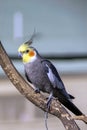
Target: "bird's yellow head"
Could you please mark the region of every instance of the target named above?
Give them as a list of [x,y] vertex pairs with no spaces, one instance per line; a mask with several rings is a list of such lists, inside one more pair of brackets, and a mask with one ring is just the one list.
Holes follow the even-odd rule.
[[28,46],[30,45],[24,43],[24,44],[21,45],[18,50],[19,56],[21,56],[23,61],[23,63],[27,63],[32,62],[36,59],[36,50],[35,52],[34,48]]

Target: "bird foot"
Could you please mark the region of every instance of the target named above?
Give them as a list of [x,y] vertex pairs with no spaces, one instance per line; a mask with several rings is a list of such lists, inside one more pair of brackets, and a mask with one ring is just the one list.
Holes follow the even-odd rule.
[[39,88],[35,88],[34,90],[36,93],[40,93],[40,92]]

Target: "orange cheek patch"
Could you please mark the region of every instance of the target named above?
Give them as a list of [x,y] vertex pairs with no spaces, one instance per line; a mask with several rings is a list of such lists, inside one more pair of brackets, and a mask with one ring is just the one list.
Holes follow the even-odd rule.
[[33,57],[35,55],[34,51],[30,51],[29,54],[30,57]]

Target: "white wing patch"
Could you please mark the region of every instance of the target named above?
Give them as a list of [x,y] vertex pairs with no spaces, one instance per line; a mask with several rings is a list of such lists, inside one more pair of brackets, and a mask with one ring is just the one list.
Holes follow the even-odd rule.
[[56,87],[60,89],[63,89],[65,87],[63,85],[53,73],[50,67],[46,64],[47,69],[48,67],[48,71],[47,75],[54,88],[56,88]]
[[48,68],[48,74],[47,72],[48,77],[50,80],[50,81],[54,87],[55,88],[56,87],[55,80],[55,76],[52,71],[46,63],[46,67]]

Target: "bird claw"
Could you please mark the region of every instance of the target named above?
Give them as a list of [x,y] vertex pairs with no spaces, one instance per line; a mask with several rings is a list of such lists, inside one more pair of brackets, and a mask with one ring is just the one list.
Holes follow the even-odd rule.
[[35,88],[35,92],[37,93],[41,93],[40,92],[39,88]]

